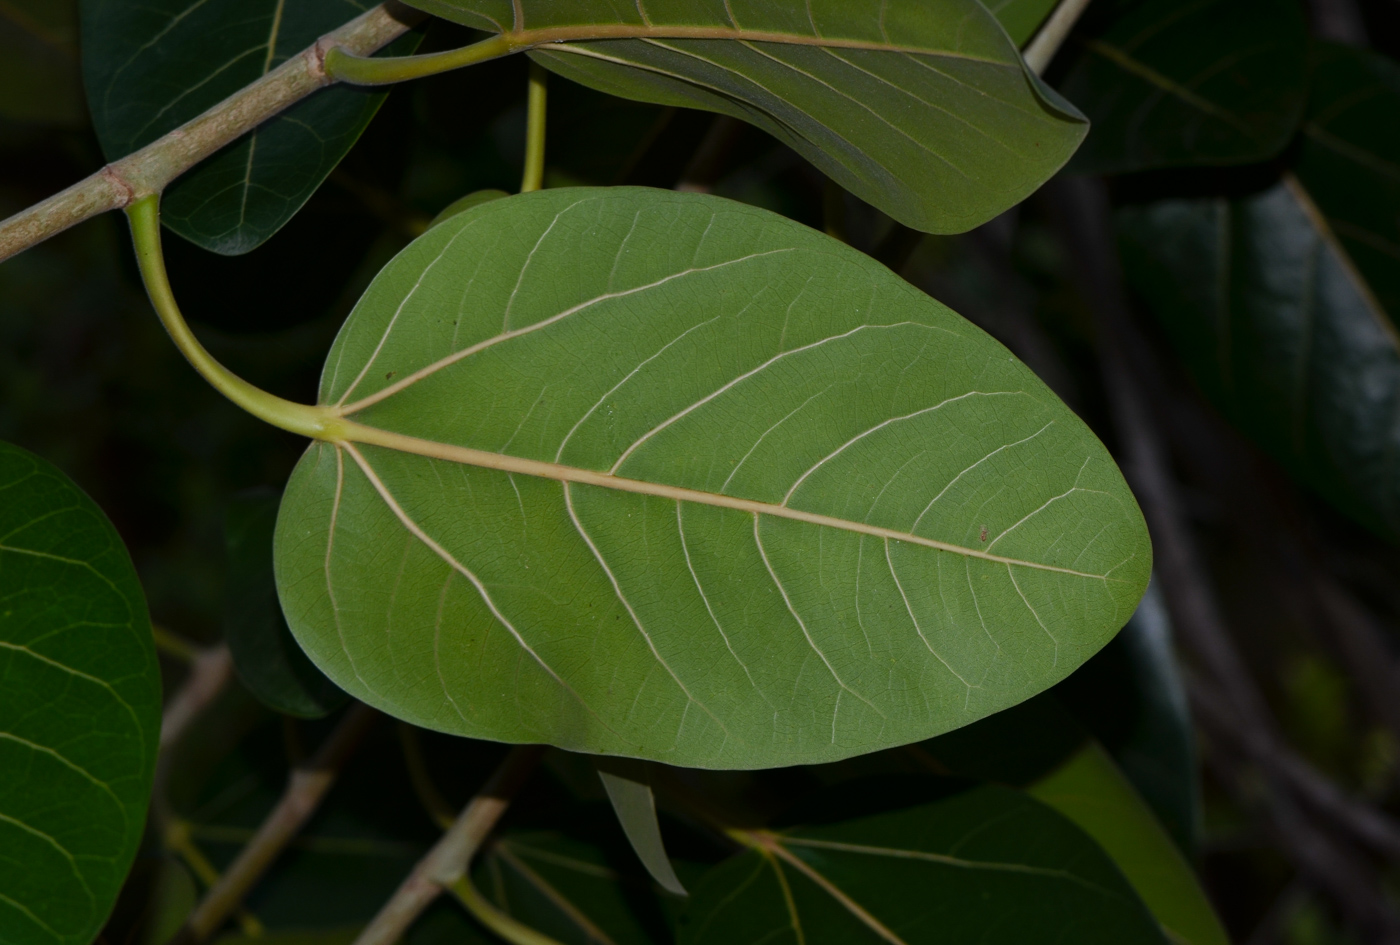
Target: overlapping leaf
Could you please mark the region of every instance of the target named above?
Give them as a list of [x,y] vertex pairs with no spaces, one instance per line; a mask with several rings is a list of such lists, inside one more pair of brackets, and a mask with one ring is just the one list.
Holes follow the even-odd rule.
[[1280,152],[1298,127],[1307,92],[1307,32],[1298,0],[1121,0],[1093,7],[1084,28],[1076,33],[1065,53],[1072,58],[1059,89],[1086,112],[1094,126],[1070,167],[1080,173],[1113,173],[1171,166],[1244,164],[1262,160]]
[[[373,6],[366,0],[192,0],[81,0],[84,79],[95,129],[108,160],[115,160],[167,133],[296,55],[322,35]],[[340,87],[318,93],[283,112],[181,177],[165,191],[162,202],[164,223],[186,239],[214,252],[231,255],[249,252],[271,236],[299,210],[358,138],[383,101],[385,94]],[[415,32],[389,46],[389,53],[410,53],[420,37]]]
[[797,945],[916,945],[969,941],[992,945],[1062,942],[1165,945],[1166,937],[1113,863],[1088,836],[1055,811],[1009,788],[988,786],[963,790],[929,804],[847,822],[760,835],[762,846],[720,864],[700,883],[683,919],[678,940],[682,945],[751,945],[761,942]]
[[97,506],[53,466],[16,447],[0,443],[0,773],[0,937],[9,945],[86,945],[96,937],[111,910],[141,838],[160,730],[161,684],[144,597],[123,543]]
[[1030,194],[1066,161],[1086,132],[1081,115],[1028,71],[1000,24],[975,0],[885,0],[815,0],[804,5],[735,0],[723,5],[692,0],[664,4],[589,2],[574,0],[413,0],[414,7],[491,31],[548,31],[550,41],[530,54],[552,71],[600,90],[633,99],[720,112],[751,122],[797,150],[843,187],[911,227],[931,232],[961,232],[986,221]]
[[1388,119],[1400,108],[1400,69],[1372,54],[1330,46],[1317,64],[1318,81],[1294,173],[1259,194],[1169,201],[1124,209],[1120,221],[1128,273],[1139,294],[1156,312],[1204,389],[1234,420],[1291,469],[1369,527],[1393,537],[1400,534],[1400,431],[1393,422],[1400,409],[1400,338],[1396,326],[1396,262],[1400,257],[1400,140]]
[[275,559],[281,600],[294,635],[321,669],[355,696],[419,725],[467,735],[717,767],[760,767],[835,759],[936,734],[1016,703],[1059,680],[1109,639],[1130,615],[1145,584],[1151,556],[1139,510],[1107,453],[1081,422],[999,344],[863,255],[778,215],[715,198],[630,188],[553,190],[484,203],[430,229],[381,273],[344,327],[327,362],[320,399],[357,423],[344,443],[313,444],[291,478],[279,517]]

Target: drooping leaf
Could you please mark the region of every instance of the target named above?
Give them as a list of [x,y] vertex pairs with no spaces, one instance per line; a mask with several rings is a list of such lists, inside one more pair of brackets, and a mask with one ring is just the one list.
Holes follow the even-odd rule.
[[1016,45],[1024,47],[1058,4],[1057,0],[987,0],[983,4],[998,20]]
[[346,441],[314,443],[291,477],[279,516],[275,555],[280,595],[292,632],[317,665],[351,694],[415,724],[458,734],[709,767],[765,767],[836,759],[945,732],[1020,701],[1066,676],[1125,623],[1146,584],[1151,554],[1140,512],[1108,454],[1081,422],[997,342],[858,252],[780,216],[717,198],[636,188],[550,190],[488,202],[431,229],[385,268],[347,321],[328,359],[320,399],[346,418]]
[[667,891],[677,895],[687,895],[684,887],[677,876],[666,851],[656,810],[654,795],[645,763],[626,759],[599,759],[597,765],[599,777],[620,824],[638,858],[653,878]]
[[1199,830],[1200,806],[1200,780],[1193,726],[1182,679],[1173,653],[1169,617],[1155,584],[1148,589],[1132,619],[1115,639],[1052,692],[1084,729],[1095,737],[1107,750],[1189,858],[1195,852]]
[[607,941],[618,945],[650,945],[658,940],[642,919],[647,914],[644,904],[652,895],[643,877],[623,875],[596,846],[553,832],[510,833],[495,841],[474,870],[474,881],[479,891],[496,907],[526,925],[566,945],[594,945]]
[[1095,839],[1122,872],[1161,925],[1170,941],[1187,945],[1228,945],[1230,940],[1185,857],[1107,752],[1096,742],[1090,741],[1060,768],[1028,787],[1028,793],[1060,812]]
[[280,495],[270,490],[236,495],[227,508],[225,524],[229,566],[224,617],[224,634],[241,681],[265,704],[281,713],[303,718],[321,718],[345,703],[348,697],[309,662],[288,630],[277,599],[272,556],[273,537]]
[[0,937],[9,945],[87,945],[98,934],[111,910],[141,839],[160,730],[161,682],[144,596],[124,545],[100,509],[56,468],[17,447],[0,443],[0,773]]
[[[322,35],[374,6],[367,0],[142,0],[80,0],[83,76],[95,129],[107,159],[115,160],[162,136],[296,55]],[[338,86],[315,94],[265,123],[176,180],[162,195],[163,220],[170,229],[203,248],[226,255],[243,254],[257,247],[290,220],[354,144],[384,100],[384,94]],[[422,35],[414,31],[389,46],[383,54],[402,55],[413,51]]]
[[0,6],[0,116],[13,120],[46,124],[75,125],[84,122],[85,112],[78,59],[77,0],[5,0]]
[[1071,170],[1083,173],[1114,173],[1174,166],[1247,164],[1269,158],[1283,149],[1298,126],[1307,94],[1307,30],[1298,0],[1120,0],[1091,6],[1084,28],[1076,32],[1066,52],[1072,59],[1058,89],[1085,112],[1093,123],[1091,132],[1071,163]]
[[795,149],[843,187],[913,228],[939,233],[969,230],[1027,197],[1066,161],[1086,132],[1082,115],[1029,72],[998,21],[974,0],[885,0],[815,0],[804,5],[735,0],[723,5],[692,0],[662,4],[538,0],[513,7],[511,0],[413,0],[412,6],[486,31],[548,31],[550,42],[529,54],[549,69],[585,85],[626,98],[720,112],[751,122]]
[[679,945],[782,945],[873,945],[974,942],[990,945],[1063,942],[1166,945],[1162,931],[1113,863],[1089,836],[1051,808],[1007,787],[985,786],[961,790],[933,803],[830,825],[757,835],[762,847],[731,858],[712,870],[698,886],[682,919]]

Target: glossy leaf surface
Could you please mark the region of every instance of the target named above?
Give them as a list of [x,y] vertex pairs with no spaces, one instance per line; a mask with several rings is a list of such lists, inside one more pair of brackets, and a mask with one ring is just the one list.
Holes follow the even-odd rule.
[[1055,811],[1009,788],[988,786],[967,789],[930,804],[840,823],[763,835],[765,849],[748,851],[717,866],[701,881],[684,915],[678,940],[683,945],[754,945],[758,942],[815,945],[974,942],[990,945],[1067,942],[1165,945],[1161,930],[1115,866],[1092,839]]
[[1307,32],[1298,0],[1140,0],[1123,0],[1091,8],[1087,23],[1072,38],[1066,53],[1073,57],[1059,89],[1089,115],[1093,130],[1071,163],[1072,170],[1084,173],[1113,173],[1171,166],[1244,164],[1263,160],[1281,151],[1292,136],[1301,117],[1307,93]]
[[1151,555],[1140,512],[1109,455],[1081,422],[997,342],[857,251],[770,212],[707,196],[621,188],[544,191],[485,203],[431,229],[383,270],[345,325],[328,359],[320,399],[357,423],[361,445],[314,444],[285,491],[276,540],[277,581],[290,628],[316,664],[351,694],[413,723],[459,734],[710,767],[764,767],[835,759],[944,732],[1020,701],[1060,679],[1107,641],[1130,615],[1146,583]]
[[[720,112],[751,122],[795,149],[846,189],[911,227],[931,232],[961,232],[984,222],[1028,196],[1065,162],[1086,133],[1081,115],[1028,71],[997,20],[974,0],[814,1],[805,5],[733,0],[726,5],[690,0],[660,4],[536,0],[522,5],[518,23],[510,0],[413,0],[414,7],[490,31],[549,29],[579,39],[537,47],[530,55],[551,70],[586,85],[627,98]],[[632,32],[636,37],[581,41],[599,30]]]
[[[118,159],[181,125],[305,49],[321,36],[374,6],[365,0],[156,0],[81,0],[84,80],[95,129],[108,161]],[[162,195],[164,225],[195,244],[225,255],[243,254],[257,247],[291,219],[351,147],[382,103],[385,94],[338,86],[305,99],[178,178]],[[387,54],[411,53],[420,35],[412,32],[386,49]]]
[[99,508],[56,468],[17,447],[0,443],[0,773],[0,938],[8,945],[86,945],[100,932],[140,843],[159,739],[161,684],[144,596],[124,545]]
[[225,517],[228,570],[223,632],[240,679],[259,700],[277,711],[300,718],[321,718],[345,703],[348,696],[326,678],[305,656],[288,630],[277,599],[272,557],[273,537],[280,495],[270,490],[237,496],[231,501]]
[[1306,187],[1291,175],[1262,193],[1239,199],[1174,200],[1123,210],[1120,221],[1126,267],[1135,289],[1157,315],[1205,391],[1241,427],[1298,476],[1374,531],[1394,537],[1400,533],[1400,471],[1392,460],[1400,446],[1400,430],[1392,423],[1400,407],[1400,353],[1393,313],[1387,311],[1324,220]]
[[76,0],[7,0],[0,4],[0,116],[13,120],[47,124],[76,125],[86,120],[78,58]]
[[1185,857],[1107,752],[1096,742],[1090,741],[1063,765],[1028,788],[1030,794],[1060,812],[1094,838],[1115,863],[1162,926],[1169,941],[1191,945],[1229,945],[1229,939]]

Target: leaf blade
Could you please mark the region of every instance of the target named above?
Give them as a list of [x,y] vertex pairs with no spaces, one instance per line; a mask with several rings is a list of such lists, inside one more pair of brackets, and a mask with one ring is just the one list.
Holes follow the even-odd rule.
[[792,147],[845,188],[912,227],[931,232],[959,232],[978,225],[1030,194],[1067,160],[1086,132],[1079,113],[1028,71],[997,20],[973,0],[957,0],[934,7],[908,2],[854,8],[837,0],[819,0],[804,9],[751,2],[733,2],[723,12],[697,2],[656,9],[548,1],[531,4],[517,21],[511,6],[490,0],[419,0],[415,5],[431,13],[487,30],[536,33],[545,43],[529,52],[532,58],[561,75],[604,92],[652,103],[717,111],[753,123]]
[[[1079,422],[999,346],[859,253],[777,216],[714,198],[616,187],[549,191],[485,203],[433,228],[373,284],[327,358],[321,401],[354,409],[349,444],[313,446],[290,482],[277,528],[278,583],[291,628],[315,663],[353,693],[427,727],[703,766],[764,766],[843,756],[967,723],[1063,676],[1124,622],[1145,581],[1149,555],[1140,516],[1115,467]],[[426,695],[398,681],[426,674],[440,685]],[[487,694],[514,691],[520,712]],[[822,585],[842,588],[839,607],[823,597]],[[356,641],[390,641],[374,656]]]
[[0,600],[0,672],[8,682],[0,690],[0,765],[7,773],[0,799],[0,839],[7,854],[0,862],[0,921],[15,942],[85,945],[97,935],[111,910],[140,841],[155,761],[160,724],[160,678],[143,595],[123,544],[97,506],[54,467],[16,447],[0,443]]

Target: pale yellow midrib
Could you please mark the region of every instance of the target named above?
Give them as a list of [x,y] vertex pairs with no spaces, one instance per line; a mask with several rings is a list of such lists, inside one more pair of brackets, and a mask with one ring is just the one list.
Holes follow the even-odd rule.
[[405,453],[551,480],[596,486],[614,490],[792,520],[921,546],[1004,565],[1022,567],[1113,583],[1125,583],[1121,580],[1052,565],[1006,557],[876,525],[842,519],[776,504],[622,477],[603,472],[435,442],[344,420],[336,425],[339,440],[383,447]]

